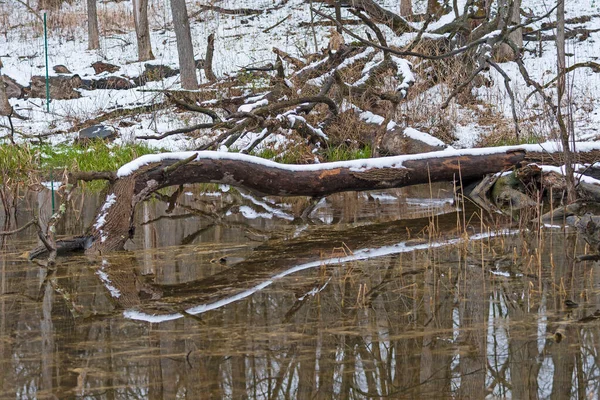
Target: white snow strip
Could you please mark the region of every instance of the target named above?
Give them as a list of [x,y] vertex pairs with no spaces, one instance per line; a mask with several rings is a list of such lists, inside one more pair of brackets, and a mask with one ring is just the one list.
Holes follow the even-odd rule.
[[257,199],[253,196],[243,193],[239,193],[242,197],[249,200],[256,205],[261,207],[275,216],[285,220],[294,221],[294,216],[276,208],[272,207],[266,203]]
[[307,122],[305,118],[304,118],[293,113],[296,111],[291,111],[277,116],[278,118],[283,117],[287,118],[292,128],[294,127],[296,120],[300,121],[306,124],[306,125],[315,135],[324,139],[324,140],[328,140],[328,136],[319,128],[314,127]]
[[398,197],[383,193],[370,193],[371,198],[378,200],[381,202],[393,202],[398,201]]
[[325,57],[324,59],[318,61],[311,64],[307,65],[295,73],[294,75],[298,75],[306,70],[314,68],[318,66],[323,63],[327,62],[329,59],[329,57]]
[[411,69],[412,65],[409,61],[395,56],[391,56],[392,61],[397,65],[398,69],[398,73],[403,77],[403,81],[399,85],[397,89],[398,90],[402,89],[406,89],[415,82],[415,77]]
[[380,125],[384,122],[385,118],[381,116],[375,114],[369,111],[364,111],[359,114],[359,118],[367,123]]
[[493,271],[489,271],[494,275],[496,275],[506,277],[519,277],[523,276],[521,273],[511,274],[507,272],[503,271],[497,271],[491,270]]
[[243,152],[248,151],[253,144],[257,141],[259,140],[263,140],[266,135],[268,134],[268,131],[265,127],[257,136],[257,137],[250,141],[241,151]]
[[[273,276],[269,279],[255,286],[233,296],[221,299],[211,303],[203,304],[187,309],[187,313],[195,315],[220,308],[243,299],[269,286],[276,281],[287,276],[300,271],[325,265],[331,265],[340,264],[352,261],[362,260],[425,249],[445,246],[462,242],[462,237],[450,240],[431,243],[426,243],[415,245],[406,245],[406,241],[394,245],[377,248],[369,248],[357,250],[354,254],[343,257],[338,257],[301,264]],[[158,315],[154,315],[135,310],[126,310],[123,314],[125,318],[155,323],[178,319],[184,316],[179,313]],[[476,234],[470,237],[469,241],[479,240],[500,235],[510,235],[519,232],[518,230],[501,230],[503,231]]]
[[298,301],[302,301],[308,296],[314,297],[317,294],[324,290],[328,285],[332,278],[331,276],[325,283],[324,285],[319,287],[315,287],[297,299]]
[[239,107],[237,111],[240,112],[250,112],[256,108],[263,106],[265,106],[269,103],[267,99],[263,99],[254,103],[244,104]]
[[[247,219],[255,219],[260,218],[271,219],[273,218],[273,214],[269,213],[260,213],[251,208],[247,206],[240,206],[239,208],[239,212]],[[230,210],[226,213],[226,216],[229,216],[235,213]]]
[[447,147],[445,143],[437,138],[434,137],[424,132],[418,130],[411,127],[408,127],[403,130],[404,135],[415,140],[418,140],[432,146],[443,147]]
[[454,198],[407,198],[404,199],[407,204],[425,207],[429,207],[433,206],[438,207],[442,207],[448,205],[452,205],[454,202]]
[[112,194],[107,195],[103,205],[101,209],[100,210],[100,214],[96,220],[96,224],[95,222],[94,227],[95,228],[101,232],[103,232],[99,229],[102,228],[106,222],[106,214],[108,214],[108,209],[117,201],[117,197],[114,193],[110,193]]
[[115,298],[120,298],[121,294],[120,290],[115,287],[112,283],[107,273],[104,271],[105,267],[108,263],[106,260],[103,260],[100,269],[97,270],[96,273],[104,284],[104,285],[108,290],[110,292],[111,296]]
[[41,182],[41,185],[45,187],[46,189],[51,190],[57,190],[61,184],[61,182],[53,181],[44,181],[46,182]]
[[[167,160],[183,160],[196,154],[196,161],[205,159],[216,160],[232,160],[260,165],[271,168],[294,172],[307,171],[321,171],[339,168],[348,168],[354,171],[363,171],[375,168],[403,168],[403,163],[412,160],[421,160],[448,157],[487,155],[504,153],[519,150],[555,153],[561,151],[562,147],[559,142],[546,142],[538,144],[532,144],[486,148],[466,149],[449,149],[421,154],[404,155],[398,156],[335,162],[318,164],[297,165],[291,164],[283,164],[253,156],[237,153],[209,151],[193,151],[151,154],[142,156],[122,166],[117,172],[117,176],[121,178],[132,174],[139,168],[152,163],[157,163]],[[578,151],[600,150],[600,142],[576,142]]]
[[[600,180],[579,173],[575,173],[574,176],[577,181],[591,184],[600,185]],[[565,166],[558,167],[554,166],[542,165],[538,165],[542,171],[547,172],[554,172],[562,175],[566,175]],[[577,166],[574,167],[577,169]]]
[[564,227],[560,225],[549,224],[545,223],[544,225],[543,223],[543,227],[547,228],[556,229],[561,229]]
[[362,85],[367,82],[371,75],[371,71],[383,62],[383,53],[379,53],[374,56],[372,60],[366,63],[361,73],[362,74],[361,78],[352,84],[353,87],[358,87]]

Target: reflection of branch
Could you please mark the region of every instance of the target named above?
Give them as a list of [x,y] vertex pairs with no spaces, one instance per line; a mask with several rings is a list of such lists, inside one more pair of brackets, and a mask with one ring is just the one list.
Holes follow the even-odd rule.
[[[124,315],[129,318],[153,322],[178,319],[182,317],[181,313],[164,314],[173,308],[171,304],[184,309],[189,313],[197,314],[223,307],[249,297],[284,278],[302,271],[330,265],[338,265],[354,261],[374,258],[373,253],[378,257],[423,249],[424,245],[400,246],[398,242],[393,245],[374,248],[369,247],[360,249],[349,255],[315,260],[314,252],[323,247],[330,248],[331,242],[321,239],[319,243],[302,238],[294,244],[290,241],[262,247],[261,258],[249,258],[232,269],[197,280],[179,284],[165,285],[154,285],[163,295],[160,304],[147,304],[142,311],[126,310]],[[427,247],[437,247],[451,245],[463,240],[463,237],[432,243],[427,243]],[[404,271],[404,275],[414,274],[422,272],[422,267]],[[470,238],[472,240],[480,240],[493,234],[479,234]],[[310,252],[309,256],[305,255],[308,248]],[[277,259],[282,253],[285,257]]]
[[166,220],[173,221],[177,220],[190,218],[195,217],[197,217],[197,215],[193,213],[185,213],[187,214],[167,215],[162,215],[156,218],[141,222],[139,226],[143,226],[153,224],[158,222],[162,220]]
[[21,227],[14,230],[8,231],[0,231],[0,236],[6,236],[15,234],[20,232],[24,230],[33,225],[39,226],[38,225],[38,220],[34,218],[26,224]]
[[43,233],[42,227],[39,223],[37,218],[34,218],[26,224],[21,227],[11,231],[6,231],[0,232],[0,236],[6,236],[15,234],[25,230],[26,229],[31,226],[35,226],[36,228],[37,234],[49,254],[48,261],[49,266],[53,264],[56,257],[56,249],[53,238],[49,237]]
[[492,365],[487,361],[488,366],[487,371],[492,376],[493,380],[487,387],[493,389],[497,384],[501,384],[510,389],[512,388],[511,382],[508,381],[506,377],[506,372],[509,366],[510,362],[510,357],[507,357],[505,361],[501,366],[499,371],[496,371]]

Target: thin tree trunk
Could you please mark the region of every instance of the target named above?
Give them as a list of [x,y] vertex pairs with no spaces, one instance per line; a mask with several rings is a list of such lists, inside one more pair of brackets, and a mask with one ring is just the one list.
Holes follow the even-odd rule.
[[[11,115],[13,111],[12,107],[9,102],[6,92],[6,85],[3,81],[1,71],[0,74],[0,116],[9,116]],[[0,63],[0,69],[1,67],[1,61]]]
[[404,17],[413,15],[412,2],[412,0],[400,0],[400,15]]
[[567,186],[567,198],[569,203],[574,202],[576,198],[575,183],[573,163],[573,157],[570,147],[570,133],[562,112],[562,104],[566,86],[566,81],[565,44],[565,23],[564,0],[558,0],[557,9],[557,33],[556,37],[557,51],[557,72],[558,76],[557,85],[557,96],[558,100],[557,111],[557,119],[560,130],[561,141],[563,146],[563,153],[565,165],[565,175]]
[[438,0],[428,0],[427,3],[427,14],[430,15],[442,15],[440,14],[439,14],[442,8],[442,6]]
[[170,0],[177,42],[177,46],[181,76],[181,82],[182,88],[189,90],[196,90],[198,87],[198,83],[194,58],[189,21],[185,0]]
[[[511,0],[502,0],[499,4],[499,10],[498,29],[502,29],[507,26],[515,25],[520,23],[520,14],[521,0],[514,0],[512,3],[512,9],[510,8]],[[511,61],[515,59],[515,54],[511,47],[507,44],[503,42],[497,49],[495,53],[495,57],[497,61],[502,62]],[[522,48],[523,42],[522,29],[518,29],[508,35],[508,39],[512,41],[518,48]]]
[[208,38],[207,50],[204,65],[204,69],[206,77],[210,82],[215,82],[217,79],[213,71],[212,66],[213,57],[214,51],[214,34],[211,33]]
[[96,0],[87,0],[88,31],[88,49],[91,50],[95,49],[99,49],[99,31],[97,13]]
[[13,114],[13,109],[8,99],[6,92],[6,85],[3,80],[1,70],[2,66],[2,62],[0,60],[0,116],[4,116],[8,117],[10,128],[11,126],[10,139],[11,143],[14,144],[14,131],[11,118]]
[[155,58],[152,51],[149,29],[148,16],[148,0],[133,0],[133,12],[136,34],[138,50],[138,61],[144,61],[151,60]]
[[[336,20],[340,23],[342,23],[341,10],[341,0],[336,0],[335,3],[335,14]],[[339,34],[340,33],[341,35],[342,31],[342,28],[339,24],[336,28]]]

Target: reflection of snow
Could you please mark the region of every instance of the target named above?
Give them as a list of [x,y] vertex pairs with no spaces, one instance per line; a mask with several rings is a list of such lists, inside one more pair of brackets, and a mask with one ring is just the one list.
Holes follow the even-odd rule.
[[269,205],[265,202],[257,199],[254,196],[240,192],[240,194],[244,199],[248,199],[253,203],[263,208],[277,217],[291,221],[294,220],[294,216],[276,208]]
[[304,300],[307,296],[314,296],[324,290],[327,286],[331,280],[331,276],[322,286],[316,286],[306,293],[298,298],[297,300],[300,301]]
[[[462,238],[451,239],[451,240],[413,245],[402,242],[394,245],[377,248],[369,248],[357,250],[353,254],[342,257],[337,257],[300,264],[273,276],[269,279],[255,286],[233,296],[224,298],[214,302],[200,305],[187,309],[186,312],[190,314],[200,314],[208,311],[217,309],[245,298],[269,286],[277,280],[297,272],[326,265],[334,265],[359,260],[369,259],[413,251],[445,246],[462,242]],[[123,315],[127,318],[155,323],[177,319],[184,316],[178,313],[172,314],[156,315],[152,315],[136,310],[126,310]],[[474,235],[469,238],[469,241],[477,240],[502,235],[509,235],[519,231],[502,230],[498,232],[483,233]]]
[[[247,219],[255,219],[260,218],[271,219],[273,218],[273,214],[269,213],[260,213],[247,206],[240,206],[239,208],[239,212]],[[232,215],[233,213],[231,210],[226,213],[226,216]]]
[[432,198],[406,198],[404,200],[407,204],[426,207],[437,206],[441,207],[447,205],[451,205],[455,202],[453,198],[438,198],[440,199]]
[[117,298],[121,296],[121,292],[113,285],[107,273],[104,271],[105,267],[108,263],[106,260],[103,260],[100,269],[96,271],[96,273],[110,293],[112,297]]

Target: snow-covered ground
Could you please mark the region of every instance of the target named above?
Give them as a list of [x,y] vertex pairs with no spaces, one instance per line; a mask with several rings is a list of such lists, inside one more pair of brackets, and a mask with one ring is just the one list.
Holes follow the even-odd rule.
[[[205,57],[207,35],[215,33],[214,72],[220,77],[237,72],[241,67],[266,64],[274,61],[273,46],[300,57],[327,46],[329,27],[310,26],[311,16],[308,1],[291,0],[279,9],[280,1],[268,0],[223,0],[214,4],[224,8],[272,9],[260,15],[235,16],[209,11],[198,12],[197,2],[187,2],[196,59]],[[130,2],[99,2],[100,30],[100,50],[87,51],[86,15],[84,2],[76,2],[48,15],[50,25],[48,43],[49,75],[56,75],[51,67],[61,64],[84,79],[95,76],[91,64],[99,60],[121,66],[116,75],[134,77],[143,73],[145,62],[136,62],[137,50]],[[29,117],[27,121],[13,120],[18,131],[28,135],[37,135],[58,132],[49,139],[54,143],[71,142],[78,132],[65,133],[75,125],[109,111],[162,101],[162,95],[155,90],[179,88],[179,76],[129,90],[83,90],[81,99],[52,101],[48,114],[44,98],[11,99],[11,103],[19,114]],[[15,0],[8,0],[0,5],[0,18],[3,34],[0,38],[0,57],[4,66],[1,72],[27,87],[32,76],[45,74],[44,42],[41,23],[31,11]],[[481,123],[481,112],[454,103],[442,113],[438,108],[452,90],[444,85],[438,85],[401,104],[399,114],[415,119],[414,127],[431,133],[444,122],[451,125],[455,147],[472,147],[484,135],[499,126]],[[580,68],[568,75],[576,136],[580,140],[596,140],[598,136],[600,76],[589,68]],[[122,117],[128,124],[117,125],[119,121],[108,121],[120,131],[117,143],[134,141],[136,136],[159,134],[169,130],[208,121],[205,116],[166,109],[143,115]],[[514,62],[500,64],[510,77],[523,130],[527,135],[543,138],[551,133],[548,117],[532,118],[543,111],[542,101],[534,95],[524,102],[533,89],[527,87]],[[150,0],[150,17],[152,46],[156,59],[150,63],[178,67],[177,53],[168,0]],[[556,76],[556,47],[552,41],[544,41],[541,46],[537,42],[525,43],[525,63],[533,79],[544,85]],[[474,89],[477,98],[510,129],[512,123],[511,108],[502,77],[495,70],[486,73],[491,79],[491,85]],[[600,51],[599,32],[592,32],[587,40],[572,39],[567,42],[568,65],[597,60]],[[186,150],[194,148],[198,140],[176,135],[159,141],[150,139],[149,145],[171,150]],[[600,2],[592,0],[566,2],[567,18],[600,13]],[[543,0],[523,0],[522,9],[540,16],[552,7],[552,2]],[[408,43],[415,37],[414,33],[396,37],[387,27],[381,27],[390,44],[397,46]],[[588,22],[572,24],[567,28],[583,27],[592,30],[600,28],[600,17],[595,16]],[[398,1],[385,0],[377,3],[398,13]],[[431,30],[452,18],[451,14],[428,28]],[[330,15],[333,11],[322,3],[314,4]],[[555,16],[536,23],[533,29],[553,20]],[[358,33],[364,36],[365,27],[350,26]],[[426,2],[420,1],[415,6],[417,11]],[[0,128],[0,136],[9,132],[6,128]],[[7,126],[5,118],[0,117],[0,125]],[[459,10],[463,8],[465,0],[459,0]],[[344,18],[355,18],[344,11]],[[206,82],[205,76],[199,76],[201,82]],[[417,81],[426,77],[416,75]],[[288,16],[285,22],[273,27]]]

